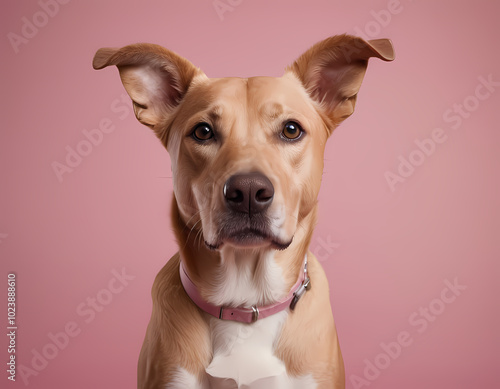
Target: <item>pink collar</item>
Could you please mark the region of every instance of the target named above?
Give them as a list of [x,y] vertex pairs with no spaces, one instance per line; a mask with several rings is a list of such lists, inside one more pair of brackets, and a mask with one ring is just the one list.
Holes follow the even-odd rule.
[[186,292],[193,302],[201,309],[207,313],[219,319],[236,321],[246,323],[251,323],[279,312],[289,307],[292,311],[305,291],[310,289],[311,285],[307,269],[307,253],[304,259],[303,269],[300,273],[297,281],[288,294],[284,299],[278,301],[274,304],[260,307],[254,306],[250,308],[237,307],[233,308],[213,305],[202,298],[197,288],[187,274],[181,259],[180,266],[180,274],[181,282]]

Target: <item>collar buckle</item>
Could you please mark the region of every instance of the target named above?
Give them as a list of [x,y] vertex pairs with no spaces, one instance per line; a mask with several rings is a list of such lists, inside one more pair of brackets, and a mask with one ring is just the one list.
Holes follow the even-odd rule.
[[311,286],[311,282],[309,277],[307,275],[307,277],[304,281],[294,293],[293,296],[294,296],[290,304],[290,310],[294,310],[296,305],[302,296],[304,295],[307,290],[310,290]]
[[255,305],[251,307],[253,312],[252,313],[252,323],[256,322],[258,320],[259,314],[259,309]]
[[309,277],[308,274],[308,266],[307,257],[306,255],[303,272],[304,280],[297,290],[293,293],[293,298],[290,304],[290,310],[294,310],[296,305],[300,299],[306,291],[310,290],[311,286],[311,282]]

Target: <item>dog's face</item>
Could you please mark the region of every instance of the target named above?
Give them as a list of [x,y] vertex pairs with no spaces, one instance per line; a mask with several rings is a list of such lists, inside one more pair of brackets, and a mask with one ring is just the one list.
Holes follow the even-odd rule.
[[335,127],[353,112],[357,95],[370,56],[392,61],[394,54],[389,40],[368,41],[348,36],[336,36],[319,43],[304,54],[279,78],[264,77],[211,79],[184,59],[156,45],[133,45],[118,49],[101,49],[93,60],[95,69],[117,64],[123,82],[134,104],[134,110],[139,121],[153,128],[168,150],[171,156],[175,196],[181,217],[187,226],[197,230],[208,248],[219,249],[226,245],[238,248],[266,248],[285,249],[291,242],[301,221],[315,206],[322,176],[324,147],[329,136]]
[[171,127],[168,142],[168,149],[171,154],[175,193],[181,213],[190,226],[200,224],[206,244],[213,248],[219,248],[225,244],[247,247],[273,246],[277,248],[285,248],[291,242],[301,216],[299,212],[307,214],[315,204],[322,172],[324,147],[328,133],[323,121],[297,78],[288,75],[281,78],[260,77],[245,79],[234,78],[216,79],[204,79],[194,84],[180,105]]

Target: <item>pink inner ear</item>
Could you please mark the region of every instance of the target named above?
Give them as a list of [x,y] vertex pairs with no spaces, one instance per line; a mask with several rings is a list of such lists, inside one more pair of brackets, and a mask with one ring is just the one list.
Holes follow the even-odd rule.
[[181,97],[176,85],[174,78],[170,73],[162,69],[154,68],[150,66],[131,66],[123,69],[123,81],[133,90],[131,94],[132,99],[137,103],[141,105],[156,111],[163,106],[171,107],[176,105],[179,101]]
[[128,66],[119,66],[120,76],[125,87],[134,104],[134,111],[138,120],[149,127],[153,128],[165,118],[171,108],[178,104],[182,96],[178,89],[174,75],[161,68],[148,65],[130,65]]
[[313,99],[320,104],[324,114],[336,125],[349,116],[354,112],[357,97],[367,66],[369,58],[374,57],[380,58],[386,61],[390,61],[394,58],[394,54],[391,42],[385,39],[374,40],[367,42],[358,37],[347,35],[336,35],[317,43],[299,57],[287,70],[292,72],[297,76]]
[[313,82],[314,85],[312,89],[315,97],[330,110],[334,110],[337,105],[346,99],[354,97],[358,92],[362,82],[366,67],[365,61],[358,61],[347,64],[324,65],[320,70],[316,72],[316,78]]
[[333,109],[341,99],[342,93],[340,87],[343,76],[347,70],[345,67],[324,67],[316,75],[317,79],[314,86],[315,96],[322,104],[326,104],[329,109]]

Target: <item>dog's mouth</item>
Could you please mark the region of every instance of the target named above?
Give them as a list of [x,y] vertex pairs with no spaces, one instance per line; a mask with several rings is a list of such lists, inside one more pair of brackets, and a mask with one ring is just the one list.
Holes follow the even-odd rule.
[[223,245],[227,244],[239,248],[249,249],[260,248],[268,246],[271,248],[278,250],[283,250],[289,247],[292,242],[293,237],[288,242],[284,242],[266,231],[261,229],[253,228],[241,228],[243,229],[235,230],[230,232],[222,233],[218,238],[215,243],[212,243],[205,241],[207,247],[212,250],[216,250],[221,249]]

